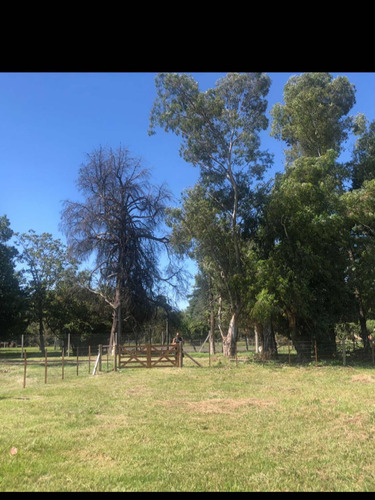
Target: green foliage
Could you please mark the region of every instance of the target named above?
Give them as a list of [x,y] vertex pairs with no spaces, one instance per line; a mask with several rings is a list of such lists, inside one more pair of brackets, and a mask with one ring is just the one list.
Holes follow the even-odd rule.
[[214,300],[212,286],[212,281],[209,275],[202,270],[195,276],[195,283],[191,294],[189,297],[189,304],[184,314],[185,322],[189,336],[193,338],[196,337],[200,338],[205,337],[208,335],[210,324],[209,325],[211,307],[214,307]]
[[10,227],[10,222],[6,215],[0,217],[0,339],[9,340],[13,338],[22,329],[25,310],[25,298],[20,286],[20,278],[18,274],[15,270],[15,261],[18,252],[16,248],[7,243],[13,237],[13,232]]
[[103,335],[103,342],[108,343],[108,332],[111,326],[111,308],[97,295],[93,294],[82,285],[82,280],[81,275],[77,273],[75,269],[71,268],[64,272],[54,288],[48,295],[48,308],[46,312],[46,321],[50,330],[54,333],[54,336],[66,339],[68,333],[75,337],[75,342],[82,342],[86,344],[90,344],[90,339],[95,337],[96,343],[100,343],[98,340],[100,334]]
[[[84,204],[65,202],[63,220],[72,254],[81,259],[95,255],[97,268],[79,275],[69,260],[64,246],[48,234],[36,235],[34,231],[18,236],[20,253],[9,242],[13,235],[7,216],[0,217],[0,336],[5,339],[26,328],[44,330],[62,336],[68,332],[85,337],[109,328],[113,311],[121,310],[126,333],[147,328],[155,338],[165,334],[167,322],[171,330],[181,329],[188,336],[203,336],[208,332],[211,313],[231,330],[234,338],[238,323],[246,328],[255,322],[268,323],[295,342],[316,340],[323,343],[359,330],[365,342],[369,322],[375,319],[375,120],[370,124],[364,115],[348,116],[355,102],[355,90],[346,77],[333,78],[329,73],[305,73],[291,78],[284,87],[284,101],[272,108],[272,135],[287,144],[285,171],[267,182],[262,179],[272,160],[269,153],[261,150],[260,135],[268,126],[266,112],[270,78],[262,73],[230,73],[216,83],[215,87],[202,92],[193,77],[185,74],[163,73],[156,77],[156,96],[150,119],[150,135],[159,127],[181,138],[180,156],[201,171],[197,184],[183,192],[181,206],[166,209],[170,198],[166,187],[149,186],[149,173],[124,147],[116,150],[100,148],[92,153],[80,170],[78,184],[85,199]],[[188,309],[183,315],[172,309],[165,297],[164,279],[158,266],[159,251],[162,247],[181,258],[188,256],[196,261],[199,269]],[[357,138],[351,161],[340,165],[338,156],[351,131]],[[166,216],[171,235],[161,237],[158,231]],[[180,286],[180,275],[173,270],[174,286]],[[22,274],[15,271],[16,258],[23,267]],[[117,326],[115,313],[112,327]]]
[[286,153],[287,158],[290,162],[300,156],[322,156],[330,149],[339,152],[343,141],[347,139],[349,131],[353,124],[352,118],[346,116],[355,103],[355,87],[351,85],[346,77],[338,77],[334,79],[329,73],[305,73],[299,76],[294,76],[289,79],[284,88],[284,104],[277,103],[271,112],[273,118],[271,135],[286,142],[290,149]]
[[348,242],[351,258],[348,258],[348,266],[347,271],[348,283],[353,291],[357,290],[360,292],[362,305],[369,315],[374,313],[375,287],[375,278],[374,274],[375,262],[375,179],[364,181],[362,185],[359,189],[352,190],[342,195],[341,199],[342,203],[342,216],[346,226],[349,237]]
[[270,83],[269,77],[262,73],[230,73],[218,81],[214,88],[201,93],[196,82],[190,75],[169,73],[157,75],[156,82],[157,96],[151,113],[150,126],[150,133],[155,133],[156,127],[161,126],[167,132],[171,131],[182,137],[180,153],[186,161],[222,177],[225,176],[227,155],[230,146],[230,159],[234,168],[246,166],[255,161],[259,145],[258,131],[267,129],[268,121],[265,115],[267,103],[264,97],[268,94]]
[[338,339],[350,339],[354,337],[355,336],[359,337],[360,335],[360,328],[358,324],[354,323],[337,323],[335,326],[335,333]]
[[42,352],[44,352],[44,333],[46,316],[50,298],[50,292],[54,290],[58,283],[62,278],[68,266],[75,267],[77,263],[69,257],[66,248],[59,239],[53,239],[51,234],[45,233],[40,235],[36,234],[34,230],[29,230],[29,233],[17,234],[17,244],[20,248],[18,259],[23,266],[22,273],[29,298],[29,304],[30,320],[39,323],[39,339]]
[[26,233],[17,235],[17,244],[20,248],[20,252],[18,257],[19,263],[24,264],[23,271],[23,275],[28,285],[35,292],[42,294],[53,288],[68,265],[75,265],[74,261],[68,257],[66,246],[58,239],[53,239],[52,235],[48,233],[36,234],[34,230],[30,230]]
[[266,322],[270,317],[274,316],[278,309],[277,304],[275,298],[275,294],[270,294],[267,289],[263,289],[256,295],[256,301],[252,309],[251,315],[253,319],[260,323]]
[[269,245],[269,292],[274,293],[280,309],[288,317],[292,316],[297,323],[300,334],[317,337],[327,336],[327,332],[346,311],[348,300],[345,279],[345,271],[347,264],[347,254],[344,246],[346,242],[342,219],[338,213],[341,190],[341,185],[336,174],[335,156],[331,151],[324,156],[317,158],[300,158],[293,163],[279,179],[272,194],[267,213],[266,223],[262,235]]
[[362,132],[356,143],[353,153],[353,157],[350,163],[351,170],[352,184],[352,189],[358,189],[362,186],[364,182],[374,179],[375,175],[375,120],[366,127],[362,127]]
[[265,114],[270,81],[267,75],[260,73],[230,73],[217,82],[215,87],[202,93],[193,78],[187,75],[161,74],[156,78],[157,98],[151,113],[150,128],[153,133],[158,126],[182,136],[180,155],[188,162],[200,168],[200,179],[196,186],[185,193],[182,208],[170,212],[169,223],[173,230],[171,243],[179,254],[185,253],[197,260],[201,269],[211,278],[213,293],[222,299],[223,307],[219,310],[227,312],[228,333],[233,351],[237,328],[237,318],[244,304],[244,294],[246,278],[243,268],[245,259],[246,239],[254,236],[258,220],[259,202],[265,189],[254,189],[253,183],[262,179],[266,168],[270,165],[271,157],[267,152],[261,152],[259,133],[267,128],[268,120]]

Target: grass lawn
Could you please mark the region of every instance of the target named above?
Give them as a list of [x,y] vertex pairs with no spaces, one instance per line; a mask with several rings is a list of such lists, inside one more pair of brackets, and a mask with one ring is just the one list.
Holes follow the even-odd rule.
[[50,368],[46,385],[43,366],[28,367],[27,384],[23,389],[23,366],[0,365],[0,491],[123,492],[218,491],[223,492],[252,491],[375,491],[375,368],[330,366],[291,366],[272,363],[229,363],[217,356],[209,366],[200,368],[186,358],[184,368],[125,369],[93,376],[82,369],[77,377],[74,365],[67,366],[64,381],[58,368]]

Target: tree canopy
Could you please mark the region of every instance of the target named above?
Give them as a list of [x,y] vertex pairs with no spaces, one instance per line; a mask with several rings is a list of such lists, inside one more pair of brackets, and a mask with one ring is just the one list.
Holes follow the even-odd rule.
[[[179,203],[173,201],[166,185],[153,186],[149,170],[126,148],[99,148],[88,154],[77,175],[81,201],[65,200],[60,224],[67,238],[67,248],[47,233],[38,235],[33,231],[18,236],[17,249],[11,242],[14,234],[5,215],[0,218],[0,338],[8,338],[37,324],[41,348],[47,330],[61,336],[73,331],[85,338],[93,332],[108,330],[110,343],[120,342],[124,332],[137,338],[142,329],[159,338],[168,339],[170,326],[183,328],[185,336],[210,335],[210,349],[214,349],[214,338],[221,340],[224,354],[231,356],[235,353],[239,329],[259,335],[264,352],[277,357],[276,334],[291,339],[301,360],[309,359],[313,342],[328,356],[335,355],[337,331],[346,332],[346,324],[355,324],[365,349],[369,349],[368,322],[375,319],[375,122],[369,122],[364,114],[349,115],[356,101],[356,90],[346,77],[335,77],[326,72],[311,72],[291,77],[284,87],[283,100],[270,109],[271,123],[267,114],[267,98],[272,82],[266,73],[229,73],[204,92],[190,74],[160,73],[155,78],[155,99],[150,113],[149,134],[172,133],[178,137],[181,157],[200,172],[196,184],[184,190]],[[181,277],[174,269],[166,276],[161,267],[161,255],[189,257],[197,263],[198,272],[187,310],[181,314],[172,309],[163,284],[173,277],[176,287]],[[266,173],[275,160],[262,146],[261,138],[270,124],[270,135],[286,144],[285,163],[281,172],[271,179]],[[353,135],[357,139],[349,160],[342,161],[344,146]]]

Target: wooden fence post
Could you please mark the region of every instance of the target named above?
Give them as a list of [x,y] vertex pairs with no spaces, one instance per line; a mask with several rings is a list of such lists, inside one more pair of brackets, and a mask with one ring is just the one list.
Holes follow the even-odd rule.
[[146,360],[147,368],[151,368],[151,344],[146,344],[146,352],[147,356]]
[[76,374],[78,377],[79,363],[79,349],[77,345],[76,365]]
[[24,350],[24,373],[23,388],[27,387],[26,386],[26,375],[27,359],[26,350]]
[[117,371],[117,346],[115,343],[114,348],[114,371]]
[[345,340],[346,340],[344,336],[342,339],[342,350],[343,362],[343,366],[346,366],[346,357]]
[[178,357],[178,367],[182,368],[183,364],[182,351],[182,343],[178,343],[177,345]]
[[88,349],[88,371],[90,374],[90,364],[91,358],[90,360],[91,356],[91,346],[89,346]]
[[99,347],[99,370],[101,373],[102,369],[102,344],[100,344]]
[[62,380],[64,380],[64,346],[62,349]]
[[45,385],[47,382],[47,349],[45,349]]
[[291,354],[290,343],[290,339],[288,339],[288,362],[290,366],[291,363]]

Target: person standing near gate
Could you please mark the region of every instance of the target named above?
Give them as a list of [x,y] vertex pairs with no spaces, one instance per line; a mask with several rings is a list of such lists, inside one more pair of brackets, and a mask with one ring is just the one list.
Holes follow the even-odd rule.
[[183,347],[184,341],[179,332],[177,332],[175,337],[173,339],[172,344],[175,345],[180,344],[181,354],[181,366],[182,368],[183,356],[184,358]]
[[179,332],[177,332],[175,337],[173,339],[172,344],[175,345],[179,343],[183,344],[184,342],[184,341]]

